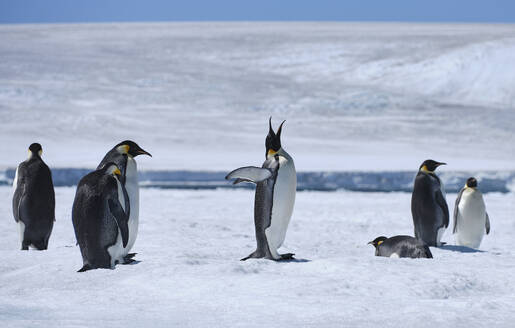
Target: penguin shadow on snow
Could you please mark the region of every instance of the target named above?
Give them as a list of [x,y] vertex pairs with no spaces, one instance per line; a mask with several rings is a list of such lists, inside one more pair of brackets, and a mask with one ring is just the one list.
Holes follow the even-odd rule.
[[471,248],[466,246],[452,245],[448,245],[446,244],[436,248],[448,251],[464,253],[484,253],[486,252],[478,249]]
[[312,260],[308,259],[301,258],[297,259],[298,258],[291,258],[293,259],[288,259],[277,261],[274,262],[281,263],[305,263],[312,262]]

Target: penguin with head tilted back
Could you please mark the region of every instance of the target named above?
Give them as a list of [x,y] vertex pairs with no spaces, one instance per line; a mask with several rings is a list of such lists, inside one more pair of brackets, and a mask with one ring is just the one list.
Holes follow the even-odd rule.
[[482,194],[477,188],[477,181],[473,176],[467,180],[465,185],[458,194],[455,204],[454,213],[454,227],[453,232],[455,235],[455,240],[457,245],[474,248],[478,248],[486,231],[488,235],[490,231],[490,221],[486,209]]
[[13,201],[13,212],[15,221],[18,223],[19,227],[21,246],[21,250],[28,250],[29,246],[33,247],[39,250],[46,250],[55,219],[55,197],[51,171],[41,158],[42,154],[42,146],[38,143],[32,143],[29,148],[29,155],[28,159],[21,163],[17,168],[13,185],[14,190]]
[[252,258],[263,258],[275,260],[284,260],[293,259],[293,253],[279,254],[277,250],[283,243],[293,210],[295,200],[297,179],[293,158],[281,146],[281,134],[284,121],[280,125],[276,134],[273,130],[270,117],[269,124],[269,131],[265,142],[266,150],[265,155],[266,159],[261,168],[257,167],[243,167],[230,172],[225,179],[235,179],[235,184],[243,181],[256,183],[254,211],[254,220],[257,245],[257,250],[241,260]]
[[83,259],[83,266],[78,272],[99,268],[113,268],[118,263],[129,263],[124,250],[127,245],[130,234],[128,223],[129,217],[125,210],[125,201],[126,191],[119,179],[121,172],[114,163],[106,163],[103,167],[84,176],[78,184],[72,211],[72,219],[76,237]]
[[423,241],[430,246],[442,246],[441,239],[449,223],[449,212],[444,187],[438,176],[434,172],[438,166],[446,164],[432,160],[426,160],[421,165],[418,173],[415,179],[411,202],[411,209],[413,218],[415,237]]
[[368,243],[373,245],[376,250],[374,255],[378,256],[397,258],[432,258],[432,254],[428,246],[422,241],[410,236],[401,235],[388,238],[383,236],[379,237]]
[[121,142],[113,147],[104,157],[96,169],[102,168],[107,163],[111,162],[115,163],[121,172],[119,180],[126,189],[128,196],[124,199],[126,212],[129,214],[129,240],[126,247],[124,247],[124,252],[128,262],[135,254],[134,253],[130,254],[129,253],[133,246],[137,237],[139,221],[139,186],[137,168],[135,157],[139,155],[146,155],[150,156],[152,155],[140,147],[135,142],[128,140]]

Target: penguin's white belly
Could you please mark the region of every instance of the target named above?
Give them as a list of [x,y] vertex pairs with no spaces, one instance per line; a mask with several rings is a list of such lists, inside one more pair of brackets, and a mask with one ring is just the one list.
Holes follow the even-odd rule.
[[134,244],[137,236],[138,231],[139,217],[139,187],[137,171],[137,166],[136,162],[133,158],[129,157],[127,162],[126,175],[126,180],[125,187],[129,198],[130,208],[130,215],[128,223],[129,233],[129,240],[127,245],[125,249],[126,254],[130,251]]
[[120,228],[119,230],[118,228],[118,237],[117,235],[116,243],[108,248],[107,250],[110,256],[111,262],[111,268],[114,268],[115,264],[118,263],[123,263],[124,261],[125,251],[123,247],[123,245]]
[[20,239],[20,243],[23,243],[24,236],[25,224],[20,220],[19,222],[18,220],[19,231]]
[[18,169],[17,167],[15,174],[15,176],[13,182],[13,194],[16,191],[18,178]]
[[481,195],[475,193],[472,195],[463,195],[458,207],[456,242],[459,245],[474,248],[478,248],[481,242],[485,232],[486,216],[486,209]]
[[[123,257],[127,254],[124,248],[120,229],[118,227],[118,232],[117,236],[116,243],[108,248],[107,250],[110,256],[111,260],[111,267],[113,268],[117,262],[122,264],[124,261]],[[118,196],[118,200],[125,212],[125,201],[121,183],[116,177]]]
[[277,250],[283,243],[285,239],[286,233],[293,211],[295,201],[296,189],[296,172],[292,161],[280,159],[280,165],[274,187],[272,211],[271,218],[271,225],[265,231],[268,243],[269,249],[274,258],[279,258]]

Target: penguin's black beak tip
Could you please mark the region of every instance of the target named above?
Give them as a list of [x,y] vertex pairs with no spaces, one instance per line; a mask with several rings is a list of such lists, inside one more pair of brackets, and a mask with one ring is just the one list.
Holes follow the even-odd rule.
[[151,157],[152,157],[152,155],[146,151],[142,149],[138,152],[138,155],[147,155]]

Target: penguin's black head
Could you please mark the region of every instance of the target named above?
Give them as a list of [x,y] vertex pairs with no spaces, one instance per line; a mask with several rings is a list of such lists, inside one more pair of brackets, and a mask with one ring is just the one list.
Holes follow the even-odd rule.
[[378,237],[372,241],[371,241],[367,244],[371,244],[376,248],[387,239],[388,239],[388,238],[384,236],[379,236],[381,237]]
[[469,177],[471,178],[468,178],[466,183],[466,187],[473,188],[477,188],[477,180],[473,177]]
[[438,166],[439,167],[441,165],[446,165],[446,163],[434,161],[435,160],[427,159],[429,160],[425,160],[420,166],[419,169],[420,171],[429,172],[434,172]]
[[117,165],[113,162],[107,162],[109,163],[105,163],[100,169],[104,174],[121,176],[121,172]]
[[40,144],[38,143],[32,143],[29,147],[29,152],[33,155],[41,156],[42,154],[42,148]]
[[140,147],[134,142],[130,140],[126,140],[122,142],[121,142],[114,147],[122,154],[127,154],[133,157],[135,157],[139,155],[147,155],[151,157],[152,157],[152,155]]
[[273,130],[271,122],[271,118],[270,116],[269,123],[269,132],[266,138],[265,144],[266,148],[265,158],[268,158],[268,156],[272,156],[280,150],[281,146],[281,140],[280,138],[282,130],[282,127],[285,121],[282,122],[279,127],[276,134]]

